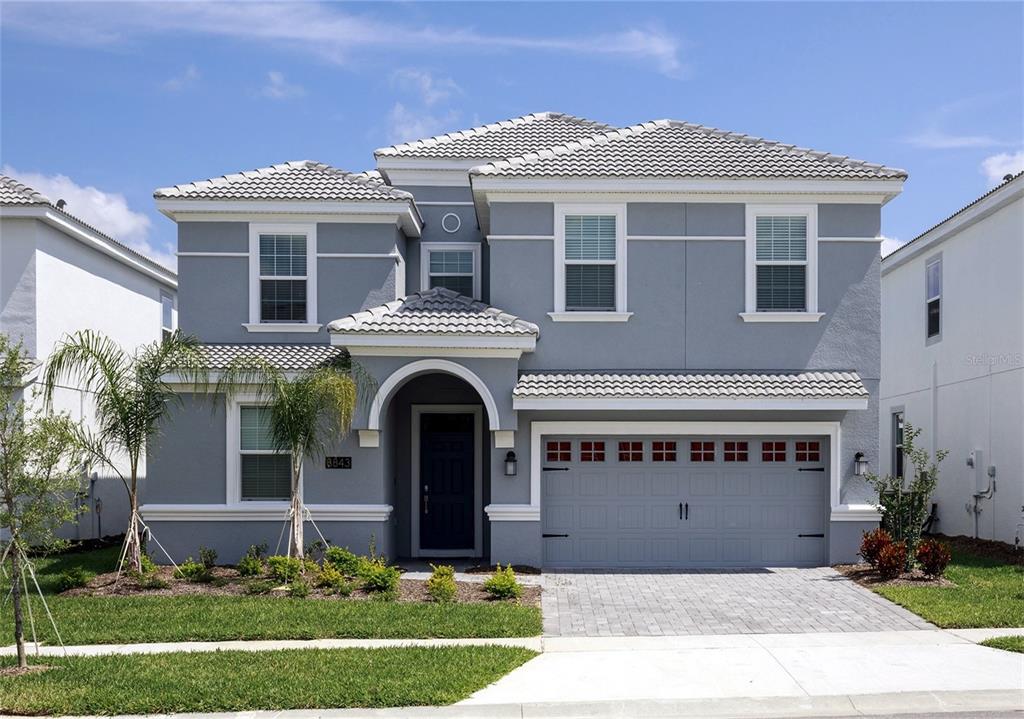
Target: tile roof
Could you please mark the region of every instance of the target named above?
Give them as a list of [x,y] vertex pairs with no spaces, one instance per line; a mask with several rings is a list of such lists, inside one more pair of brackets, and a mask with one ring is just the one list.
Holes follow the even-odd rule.
[[509,157],[564,143],[613,129],[609,125],[561,113],[549,112],[540,112],[491,124],[379,149],[374,152],[376,157],[452,158],[461,159],[497,159]]
[[537,326],[488,305],[445,288],[434,288],[330,322],[327,327],[330,332],[342,334],[408,334],[412,333],[481,336],[538,336],[539,330]]
[[598,177],[750,179],[754,178],[855,179],[906,178],[906,171],[859,160],[685,122],[670,120],[659,120],[601,133],[541,150],[533,149],[524,154],[471,169],[470,175],[514,177]]
[[224,369],[234,360],[239,357],[259,357],[282,370],[303,370],[325,364],[345,354],[345,349],[327,344],[283,344],[273,345],[243,344],[203,344],[201,348],[211,369]]
[[366,173],[350,173],[319,162],[311,161],[293,161],[254,170],[158,189],[153,196],[157,198],[238,200],[265,200],[400,201],[405,202],[414,199],[410,193],[388,186],[379,178]]
[[28,186],[6,175],[0,175],[0,205],[52,205],[48,197]]
[[513,392],[514,398],[725,398],[744,399],[777,399],[828,398],[859,399],[868,398],[868,393],[857,372],[782,372],[760,373],[698,372],[670,373],[530,373],[521,376]]

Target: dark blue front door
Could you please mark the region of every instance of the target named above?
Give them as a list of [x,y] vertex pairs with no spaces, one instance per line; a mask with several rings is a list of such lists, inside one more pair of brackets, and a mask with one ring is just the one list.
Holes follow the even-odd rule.
[[474,547],[474,416],[470,414],[421,414],[420,437],[420,547],[425,554],[431,550],[470,549]]

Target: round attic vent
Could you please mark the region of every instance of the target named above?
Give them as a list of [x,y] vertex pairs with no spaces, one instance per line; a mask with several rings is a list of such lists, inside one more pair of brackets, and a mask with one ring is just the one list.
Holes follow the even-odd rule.
[[461,220],[457,214],[449,212],[442,217],[441,224],[443,230],[448,233],[455,233],[461,228]]

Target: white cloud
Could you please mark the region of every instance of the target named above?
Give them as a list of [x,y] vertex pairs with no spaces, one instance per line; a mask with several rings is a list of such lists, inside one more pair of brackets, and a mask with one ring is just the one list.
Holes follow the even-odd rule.
[[931,128],[906,139],[908,143],[917,147],[928,149],[955,149],[989,147],[995,147],[1006,143],[986,135],[954,134]]
[[462,90],[451,77],[436,77],[429,72],[424,70],[406,68],[395,71],[392,75],[392,82],[399,88],[417,93],[425,105],[432,106],[439,102],[450,99],[453,94],[461,94]]
[[897,238],[883,237],[881,244],[881,256],[884,258],[904,245],[906,241]]
[[163,83],[163,88],[168,91],[173,92],[179,92],[197,83],[201,76],[199,70],[194,64],[189,64],[181,74],[170,78]]
[[986,158],[981,164],[981,171],[986,175],[989,185],[994,186],[1000,184],[1005,176],[1015,174],[1024,170],[1024,150],[1013,153],[1000,153]]
[[333,63],[345,63],[356,52],[378,52],[385,47],[392,53],[402,51],[394,42],[399,37],[407,52],[419,53],[434,48],[479,52],[528,50],[621,58],[652,67],[657,72],[672,77],[684,77],[689,70],[680,58],[680,40],[655,27],[637,27],[586,36],[522,36],[482,33],[470,27],[440,27],[398,24],[343,12],[333,5],[313,3],[113,3],[108,5],[60,3],[8,3],[4,13],[4,24],[64,44],[112,45],[131,41],[137,35],[176,32],[188,32],[283,45],[298,52],[309,52]]
[[436,115],[425,112],[418,112],[410,109],[400,102],[396,102],[388,114],[388,133],[389,141],[396,144],[404,142],[426,138],[443,133],[457,124],[460,116],[457,111],[451,110],[442,115]]
[[65,211],[98,229],[102,232],[171,269],[177,268],[176,256],[166,248],[158,248],[151,244],[148,237],[151,227],[150,219],[144,213],[133,211],[122,194],[106,192],[92,186],[83,186],[76,183],[69,177],[61,174],[51,175],[21,171],[6,164],[2,169],[3,174],[13,177],[45,195],[54,203],[61,199],[66,202]]
[[295,84],[289,84],[282,73],[278,71],[269,71],[267,74],[267,81],[260,91],[260,95],[269,99],[280,100],[290,99],[304,96],[306,92],[302,86]]

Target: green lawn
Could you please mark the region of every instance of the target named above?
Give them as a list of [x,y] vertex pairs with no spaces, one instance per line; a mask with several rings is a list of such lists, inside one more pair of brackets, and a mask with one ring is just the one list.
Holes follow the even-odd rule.
[[874,591],[943,628],[999,627],[1024,627],[1024,567],[1011,565],[988,558],[956,551],[945,577],[955,583],[955,587],[882,586]]
[[507,647],[446,647],[438,648],[343,649],[337,650],[290,650],[263,652],[180,653],[44,659],[53,669],[12,677],[0,677],[0,713],[21,714],[91,715],[402,706],[450,704],[463,699],[534,657],[534,651]]
[[1013,652],[1024,653],[1024,636],[1008,636],[1004,637],[997,637],[981,642],[982,645],[994,648]]
[[[37,562],[37,573],[65,644],[93,644],[133,642],[206,641],[240,639],[395,638],[508,637],[533,636],[541,633],[540,609],[508,603],[442,604],[302,599],[255,596],[140,596],[74,597],[52,595],[60,574],[77,563],[97,573],[109,570],[117,560],[117,548],[45,558]],[[40,639],[50,643],[56,642],[37,595],[32,601]],[[9,603],[0,613],[0,645],[11,643],[14,630]]]

